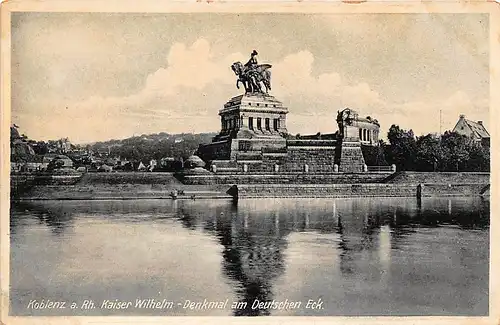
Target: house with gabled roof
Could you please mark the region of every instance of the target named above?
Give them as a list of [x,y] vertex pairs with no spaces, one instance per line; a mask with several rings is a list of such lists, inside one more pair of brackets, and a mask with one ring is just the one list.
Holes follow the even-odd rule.
[[484,146],[490,146],[490,135],[481,121],[474,122],[465,118],[465,115],[461,114],[459,119],[453,130],[453,132],[467,136],[471,138],[477,142],[482,144]]

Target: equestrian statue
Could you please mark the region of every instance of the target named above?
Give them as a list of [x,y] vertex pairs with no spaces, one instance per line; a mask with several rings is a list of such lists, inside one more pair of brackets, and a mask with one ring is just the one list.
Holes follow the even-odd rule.
[[[257,57],[258,53],[254,49],[248,62],[244,65],[239,61],[232,64],[231,68],[238,78],[237,81],[236,86],[239,90],[240,86],[240,82],[244,85],[246,93],[263,93],[267,94],[270,89],[271,91],[271,72],[269,69],[273,66],[269,64],[258,64]],[[265,90],[264,92],[261,85],[265,86]]]

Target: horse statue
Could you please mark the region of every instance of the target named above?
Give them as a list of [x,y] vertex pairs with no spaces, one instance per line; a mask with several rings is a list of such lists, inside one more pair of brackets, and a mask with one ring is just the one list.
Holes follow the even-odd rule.
[[[235,86],[239,89],[240,88],[239,84],[242,83],[245,88],[246,93],[265,93],[267,94],[270,89],[271,91],[271,72],[269,69],[273,66],[269,64],[261,64],[252,69],[243,65],[240,61],[231,64],[231,68],[238,78]],[[265,92],[262,90],[261,83],[265,86]]]
[[358,113],[355,111],[349,108],[345,108],[344,110],[338,112],[337,117],[337,122],[340,123],[344,123],[347,125],[351,125],[354,119],[355,121],[358,117]]

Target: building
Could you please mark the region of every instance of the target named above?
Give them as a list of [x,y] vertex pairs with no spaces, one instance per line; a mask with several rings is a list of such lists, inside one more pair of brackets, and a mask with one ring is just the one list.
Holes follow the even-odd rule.
[[201,157],[214,172],[229,172],[233,173],[248,172],[262,173],[271,172],[299,172],[314,173],[351,172],[363,172],[365,165],[361,145],[377,146],[379,141],[379,123],[370,117],[364,118],[359,117],[357,112],[348,108],[338,112],[336,121],[340,132],[329,134],[305,135],[292,137],[287,134],[286,119],[289,110],[274,97],[267,94],[257,93],[247,93],[231,98],[218,113],[221,119],[221,132],[213,138],[212,143],[201,145],[196,154]]
[[271,89],[271,64],[258,65],[256,61],[254,65],[244,65],[236,61],[231,67],[237,78],[237,87],[241,82],[245,87],[245,93],[234,97],[225,103],[219,112],[221,127],[219,134],[214,137],[211,143],[200,145],[196,153],[212,172],[233,174],[250,173],[263,175],[288,173],[293,175],[307,173],[319,175],[338,172],[359,173],[367,171],[361,146],[378,146],[380,124],[370,117],[361,118],[356,111],[348,108],[338,112],[336,120],[332,121],[332,127],[336,123],[339,129],[337,133],[289,136],[287,128],[286,119],[289,112],[287,106],[267,92]]
[[482,144],[484,146],[490,146],[490,135],[484,126],[482,121],[475,122],[467,119],[466,120],[465,115],[461,114],[459,119],[453,130],[453,132],[467,136],[471,138],[475,141]]
[[72,160],[67,156],[63,155],[57,155],[53,156],[53,155],[48,154],[44,156],[44,161],[43,159],[44,164],[46,163],[49,158],[50,160],[48,163],[47,168],[50,168],[50,166],[54,166],[56,168],[73,168],[74,164]]

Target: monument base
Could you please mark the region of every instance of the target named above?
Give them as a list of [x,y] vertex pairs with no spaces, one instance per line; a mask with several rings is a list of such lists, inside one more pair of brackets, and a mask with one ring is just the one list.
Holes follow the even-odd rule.
[[365,163],[363,155],[361,148],[361,143],[358,141],[349,141],[349,139],[344,139],[346,140],[342,141],[340,152],[340,162],[339,171],[346,173],[356,173],[363,172],[363,170]]

